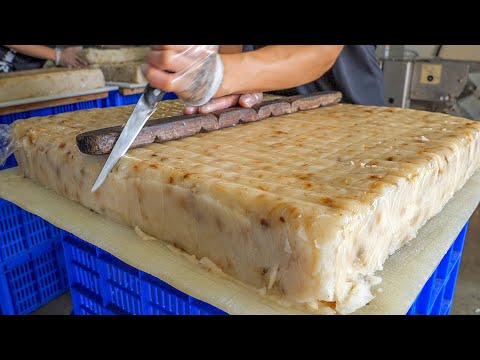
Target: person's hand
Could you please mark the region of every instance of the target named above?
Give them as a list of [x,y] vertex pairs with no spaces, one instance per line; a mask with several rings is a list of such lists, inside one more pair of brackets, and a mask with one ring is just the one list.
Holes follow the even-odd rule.
[[146,57],[146,66],[143,70],[146,79],[153,87],[161,89],[168,92],[173,92],[188,105],[193,106],[200,106],[205,104],[214,96],[221,84],[223,77],[223,65],[218,52],[219,45],[160,45],[156,46],[152,46]]
[[86,60],[79,56],[79,52],[82,48],[80,45],[75,47],[68,47],[60,50],[59,52],[57,65],[64,67],[73,68],[86,66],[89,64]]
[[252,94],[234,95],[229,95],[217,98],[212,99],[204,105],[199,107],[193,106],[188,106],[184,108],[184,114],[208,113],[220,110],[239,105],[240,107],[250,108],[255,105],[261,103],[263,100],[263,93],[250,93]]

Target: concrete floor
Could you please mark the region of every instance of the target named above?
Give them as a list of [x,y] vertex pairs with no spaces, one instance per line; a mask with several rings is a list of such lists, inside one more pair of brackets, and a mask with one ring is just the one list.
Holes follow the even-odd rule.
[[[480,315],[480,207],[478,207],[471,218],[463,252],[460,270],[457,282],[454,300],[451,313],[453,315]],[[72,310],[70,294],[66,293],[32,313],[34,315],[69,315]]]
[[30,314],[32,315],[70,315],[73,308],[71,300],[70,293],[68,292],[58,297]]
[[469,226],[462,257],[451,314],[454,315],[466,315],[475,314],[480,315],[480,207],[477,208],[470,220]]

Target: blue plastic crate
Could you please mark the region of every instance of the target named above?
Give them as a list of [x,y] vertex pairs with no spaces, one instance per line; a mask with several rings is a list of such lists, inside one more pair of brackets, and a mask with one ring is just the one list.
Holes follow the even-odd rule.
[[0,198],[0,262],[6,261],[13,257],[29,251],[36,246],[55,240],[60,244],[60,236],[61,230],[41,218],[22,209],[14,204]]
[[[110,91],[108,96],[104,102],[104,107],[121,106],[128,105],[132,105],[136,104],[141,97],[142,93],[127,95],[122,95],[118,90]],[[165,93],[163,100],[170,100],[177,99],[177,96],[173,93]]]
[[80,239],[72,234],[64,233],[63,243],[73,306],[73,314],[78,315],[82,314],[131,315],[151,315],[155,314],[178,315],[215,315],[226,314],[223,311],[181,292],[159,279],[132,267],[105,251]]
[[52,239],[52,240],[36,246],[28,251],[0,263],[0,314],[19,315],[28,314],[44,304],[55,298],[67,290],[67,277],[61,243]]
[[[73,314],[78,315],[85,314],[132,315],[136,314],[151,315],[225,315],[225,312],[209,304],[194,298],[176,289],[159,279],[132,267],[105,251],[80,239],[72,234],[64,233],[63,242],[73,305]],[[468,221],[422,290],[406,315],[448,315],[451,308],[463,247],[468,226]]]
[[13,154],[6,159],[5,163],[1,166],[0,167],[0,171],[6,169],[17,166],[17,163],[15,158]]
[[5,200],[0,199],[0,314],[27,314],[67,290],[66,271],[61,244],[61,235],[62,231],[41,218],[28,212]]
[[105,99],[96,99],[87,101],[69,104],[55,106],[21,112],[13,113],[12,114],[0,115],[0,124],[10,124],[19,119],[24,119],[32,117],[47,116],[76,111],[96,108],[100,108],[104,107]]
[[467,222],[448,251],[445,255],[437,268],[425,285],[410,309],[407,314],[410,315],[448,315],[451,310],[457,277],[458,275],[464,243],[468,227],[468,222]]
[[102,298],[97,295],[92,293],[80,286],[74,286],[70,288],[70,292],[72,299],[73,304],[75,304],[74,309],[71,314],[74,315],[114,315],[114,313],[104,307],[103,304]]

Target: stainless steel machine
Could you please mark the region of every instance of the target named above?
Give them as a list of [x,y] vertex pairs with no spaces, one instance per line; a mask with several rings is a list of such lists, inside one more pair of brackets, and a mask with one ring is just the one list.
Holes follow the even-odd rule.
[[480,62],[453,60],[446,60],[438,58],[428,59],[416,57],[414,53],[409,56],[403,56],[380,58],[380,63],[384,73],[385,95],[388,106],[407,108],[447,113],[480,121]]

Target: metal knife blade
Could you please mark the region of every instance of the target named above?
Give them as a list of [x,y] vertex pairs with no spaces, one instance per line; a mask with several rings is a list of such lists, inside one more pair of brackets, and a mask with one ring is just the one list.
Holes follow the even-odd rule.
[[158,103],[164,96],[165,92],[147,85],[146,89],[140,98],[114,146],[114,147],[96,180],[92,188],[91,192],[95,192],[103,183],[110,172],[122,156],[126,153],[137,136],[149,118],[155,111]]

